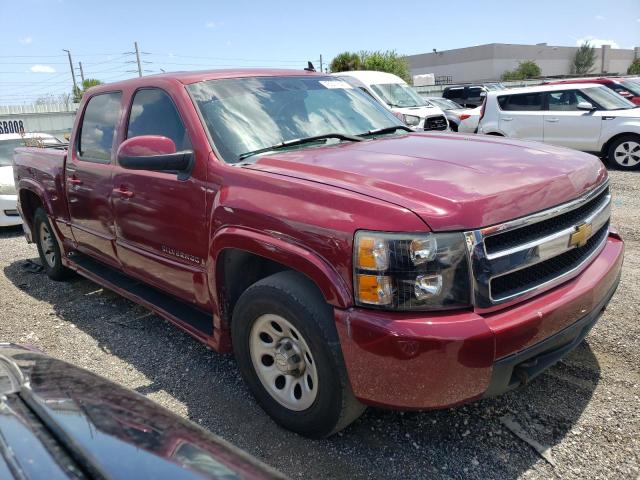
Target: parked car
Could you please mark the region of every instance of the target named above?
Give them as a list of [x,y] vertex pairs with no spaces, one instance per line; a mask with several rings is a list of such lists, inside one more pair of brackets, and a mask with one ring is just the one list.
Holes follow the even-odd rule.
[[489,84],[473,85],[456,85],[448,86],[443,90],[442,97],[453,101],[467,108],[475,108],[481,106],[487,92],[503,90],[506,88],[500,83],[487,83]]
[[13,175],[12,160],[13,151],[16,147],[25,146],[25,142],[37,143],[39,142],[43,145],[63,144],[58,139],[51,135],[40,133],[28,133],[24,134],[14,133],[7,134],[0,134],[0,227],[16,226],[21,224],[22,220],[17,209],[17,198]]
[[32,348],[5,343],[0,345],[0,436],[2,443],[0,450],[0,472],[3,480],[76,479],[216,479],[220,480],[281,479],[285,477],[222,439],[181,418],[140,395],[87,371],[46,355]]
[[558,80],[546,82],[544,84],[551,85],[580,84],[590,83],[588,84],[601,84],[614,91],[628,100],[637,105],[640,105],[640,84],[630,78],[608,77],[602,77],[598,78],[592,78],[572,79]]
[[[465,108],[451,100],[440,97],[427,97],[426,99],[428,102],[437,106],[443,110],[449,124],[450,129],[455,132],[475,133],[477,126],[479,115],[480,114],[473,109]],[[459,130],[461,124],[463,130]]]
[[593,153],[605,157],[612,166],[627,170],[640,168],[640,110],[633,104],[604,86],[596,84],[569,84],[532,87],[488,94],[484,113],[479,123],[479,133],[534,140]]
[[446,408],[510,390],[532,379],[575,347],[585,336],[616,289],[623,259],[623,242],[609,223],[611,201],[606,169],[596,157],[576,151],[489,137],[413,132],[389,111],[335,77],[304,71],[255,69],[173,73],[143,77],[94,87],[83,95],[67,152],[29,148],[18,149],[13,159],[26,240],[35,242],[48,277],[62,281],[72,270],[156,312],[220,353],[233,349],[241,374],[260,405],[282,426],[313,438],[331,435],[357,418],[367,404],[402,409]]
[[423,99],[415,90],[399,77],[390,73],[374,71],[347,71],[332,74],[336,77],[361,90],[389,109],[408,125],[416,130],[448,130],[448,124],[443,111],[438,107]]

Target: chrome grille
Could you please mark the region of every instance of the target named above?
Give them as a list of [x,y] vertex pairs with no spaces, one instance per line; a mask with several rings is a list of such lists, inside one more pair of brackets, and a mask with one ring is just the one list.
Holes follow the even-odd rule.
[[[502,224],[465,233],[471,258],[475,305],[479,308],[487,308],[530,297],[555,286],[577,275],[604,247],[608,232],[611,198],[607,182],[576,200],[538,213]],[[580,238],[577,233],[584,234]]]
[[435,117],[426,118],[424,128],[425,131],[434,130],[446,130],[447,126],[447,122],[445,116],[437,116]]

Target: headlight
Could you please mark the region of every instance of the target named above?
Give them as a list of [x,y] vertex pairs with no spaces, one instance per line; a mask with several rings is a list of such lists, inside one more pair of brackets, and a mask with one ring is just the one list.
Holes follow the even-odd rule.
[[393,310],[440,310],[466,307],[470,305],[470,282],[465,240],[461,233],[447,233],[401,234],[364,231],[360,231],[355,234],[354,245],[354,288],[356,305]]
[[404,114],[403,117],[404,122],[409,126],[418,126],[421,120],[420,117],[412,115],[408,115]]
[[14,184],[0,184],[0,195],[16,195],[17,193],[16,189]]

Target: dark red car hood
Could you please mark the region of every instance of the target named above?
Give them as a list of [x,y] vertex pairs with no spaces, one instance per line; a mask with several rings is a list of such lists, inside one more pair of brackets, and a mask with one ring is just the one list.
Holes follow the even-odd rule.
[[434,230],[456,230],[483,227],[519,217],[574,199],[603,181],[607,174],[599,159],[594,156],[572,150],[537,143],[483,136],[452,134],[427,134],[416,133],[360,142],[266,154],[245,167],[322,183],[349,190],[390,202],[409,209],[418,215]]

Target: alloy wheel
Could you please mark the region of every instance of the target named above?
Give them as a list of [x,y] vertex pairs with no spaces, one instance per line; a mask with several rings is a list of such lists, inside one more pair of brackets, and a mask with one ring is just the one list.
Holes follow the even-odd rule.
[[632,140],[628,141],[625,141],[619,144],[614,151],[614,158],[617,163],[625,167],[634,167],[640,163],[640,143]]

